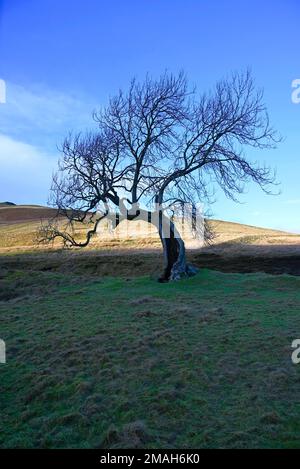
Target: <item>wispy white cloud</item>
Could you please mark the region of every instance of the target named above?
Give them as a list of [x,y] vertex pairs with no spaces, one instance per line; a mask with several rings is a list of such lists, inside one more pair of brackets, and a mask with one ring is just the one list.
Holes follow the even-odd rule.
[[54,147],[65,134],[71,130],[83,130],[93,125],[91,114],[94,105],[89,98],[67,93],[51,89],[43,85],[33,85],[29,88],[24,86],[8,82],[6,85],[6,103],[0,106],[0,128],[2,133],[9,135],[15,138],[35,144],[40,144]]
[[57,155],[50,155],[34,146],[14,139],[5,135],[0,134],[0,194],[0,201],[7,200],[18,203],[45,203],[47,200],[52,175],[57,165]]
[[0,201],[4,199],[19,203],[46,203],[52,173],[57,166],[58,153],[57,147],[69,131],[82,131],[93,126],[93,121],[91,117],[91,113],[95,104],[89,98],[51,89],[43,85],[32,85],[31,88],[7,82],[6,87],[6,104],[0,104]]

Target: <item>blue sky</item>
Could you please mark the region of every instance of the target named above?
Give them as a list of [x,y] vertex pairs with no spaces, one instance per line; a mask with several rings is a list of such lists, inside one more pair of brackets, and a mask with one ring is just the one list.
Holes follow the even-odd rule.
[[250,67],[258,85],[265,89],[265,98],[273,124],[285,138],[276,150],[252,153],[258,160],[269,163],[276,168],[281,191],[280,196],[267,196],[251,184],[241,199],[241,205],[229,201],[218,191],[212,211],[216,218],[300,232],[300,105],[291,101],[292,81],[300,77],[299,34],[300,2],[296,0],[272,0],[256,1],[216,0],[212,2],[201,0],[87,0],[83,1],[59,0],[0,0],[0,78],[6,82],[6,104],[0,104],[0,200],[10,200],[16,203],[46,203],[52,173],[55,169],[58,156],[57,146],[68,131],[92,128],[91,111],[106,103],[108,97],[120,88],[126,88],[131,77],[143,78],[148,71],[155,77],[166,69],[173,72],[184,69],[192,83],[196,84],[199,91],[210,89],[216,80],[233,71]]

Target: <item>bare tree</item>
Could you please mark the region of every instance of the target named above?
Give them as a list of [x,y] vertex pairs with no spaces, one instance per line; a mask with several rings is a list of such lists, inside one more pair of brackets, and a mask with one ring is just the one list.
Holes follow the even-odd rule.
[[[177,76],[165,73],[157,81],[147,76],[142,84],[133,79],[127,93],[121,91],[109,101],[107,107],[93,115],[98,131],[85,135],[68,136],[62,146],[62,157],[51,190],[52,204],[58,208],[58,217],[65,216],[69,221],[68,227],[61,231],[55,221],[43,228],[42,239],[50,240],[60,237],[69,246],[87,246],[94,234],[101,219],[111,217],[114,210],[131,221],[141,214],[150,222],[154,210],[141,207],[158,206],[159,218],[158,229],[164,252],[165,268],[161,280],[168,281],[195,274],[195,269],[186,263],[185,246],[174,224],[162,208],[165,204],[191,202],[208,198],[210,187],[217,183],[227,196],[235,200],[248,181],[254,181],[267,193],[274,180],[274,175],[269,167],[251,161],[244,153],[246,147],[253,147],[257,149],[274,148],[278,141],[275,132],[270,126],[262,91],[257,89],[249,71],[232,75],[227,79],[221,80],[210,93],[198,95],[196,89],[189,90],[186,76],[182,73]],[[72,230],[75,222],[92,224],[84,242],[78,242]]]

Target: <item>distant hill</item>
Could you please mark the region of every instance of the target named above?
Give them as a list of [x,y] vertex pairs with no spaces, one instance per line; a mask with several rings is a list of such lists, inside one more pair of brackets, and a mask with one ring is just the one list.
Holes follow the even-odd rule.
[[17,205],[11,202],[6,201],[4,202],[0,202],[0,207],[12,206],[16,206]]
[[[240,255],[240,254],[264,252],[279,252],[291,255],[300,252],[300,236],[275,230],[218,220],[209,220],[216,236],[211,246],[208,250],[215,253]],[[18,205],[8,202],[2,202],[0,206],[0,251],[33,250],[37,249],[36,240],[36,230],[40,225],[40,221],[52,218],[56,213],[56,209],[35,205]],[[128,223],[128,230],[122,222],[113,234],[105,227],[101,227],[101,236],[95,237],[90,247],[104,249],[161,249],[160,241],[158,236],[149,236],[148,229],[149,225],[142,221],[139,230],[139,237],[132,236],[131,228],[135,222]],[[77,225],[76,232],[80,239],[84,239],[85,228]],[[58,239],[54,247],[61,246]],[[143,222],[147,226],[142,226]]]
[[0,204],[0,224],[11,224],[27,222],[32,221],[38,221],[42,219],[46,219],[50,218],[54,216],[57,210],[51,208],[37,205],[17,205],[9,202],[5,202]]

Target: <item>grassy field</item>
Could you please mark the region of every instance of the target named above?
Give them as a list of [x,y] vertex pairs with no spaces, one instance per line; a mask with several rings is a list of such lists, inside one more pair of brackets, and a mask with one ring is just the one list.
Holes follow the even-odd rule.
[[0,447],[53,448],[77,447],[90,448],[255,448],[300,447],[300,367],[291,363],[292,341],[300,336],[300,237],[295,235],[222,221],[212,221],[217,236],[212,247],[188,252],[189,260],[200,267],[200,273],[194,278],[171,284],[160,284],[156,281],[162,262],[159,240],[125,238],[120,234],[112,239],[97,239],[90,249],[82,251],[62,251],[57,244],[49,248],[37,247],[34,241],[39,219],[50,215],[42,207],[4,206],[0,208],[0,338],[6,340],[7,364],[1,364],[0,421]]
[[98,274],[41,270],[39,262],[15,266],[11,259],[0,271],[0,311],[1,337],[7,344],[7,365],[1,365],[1,413],[0,446],[5,447],[165,448],[234,447],[300,447],[300,367],[291,363],[291,341],[300,335],[300,278],[285,275],[277,276],[262,274],[228,274],[204,269],[193,279],[171,284],[158,284],[147,275],[135,277],[129,275],[105,277]]

